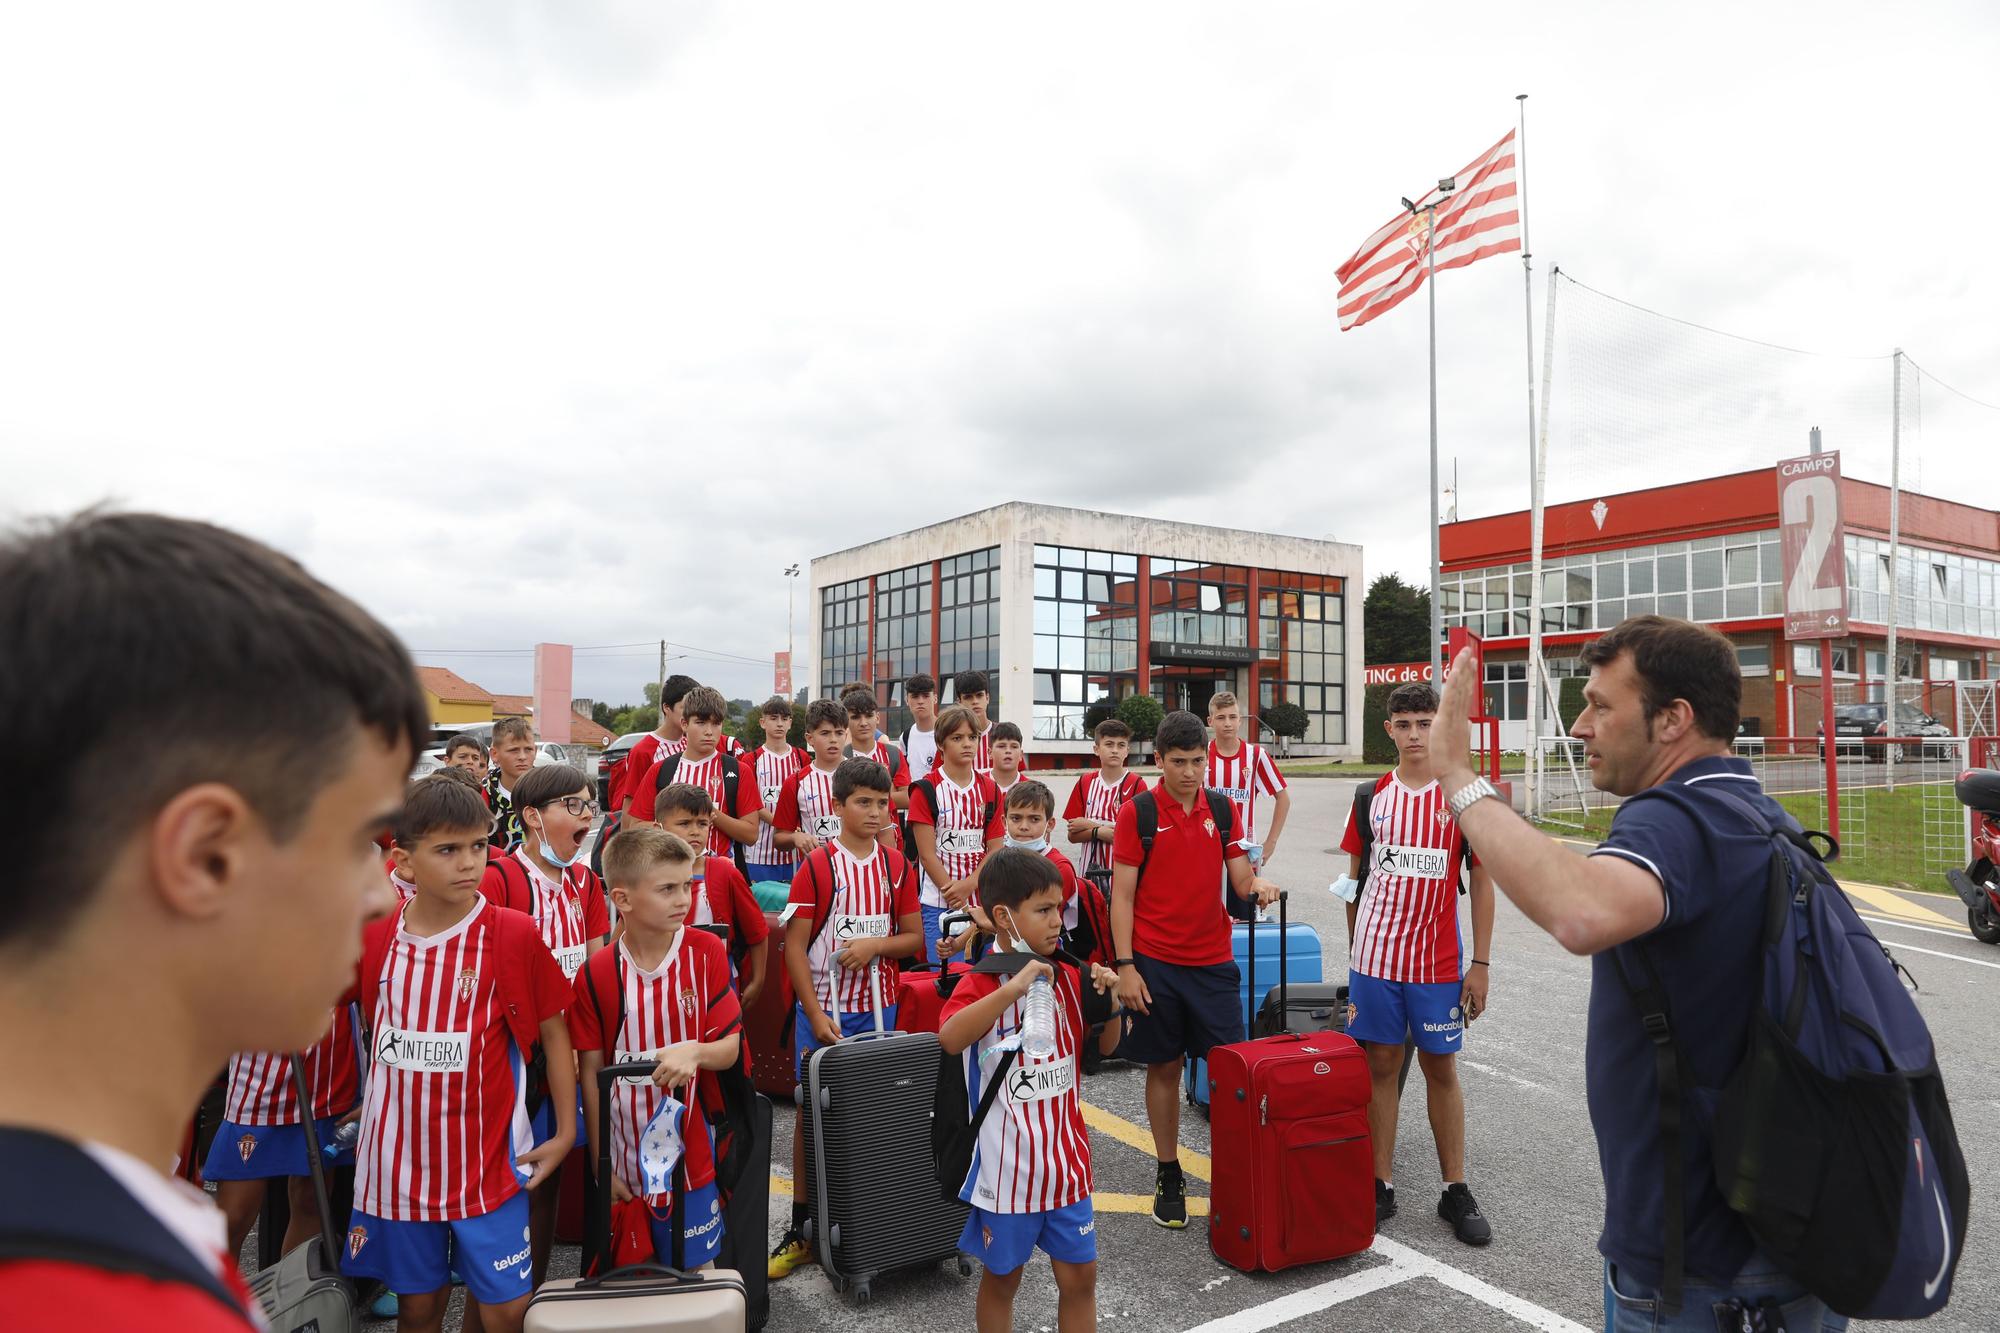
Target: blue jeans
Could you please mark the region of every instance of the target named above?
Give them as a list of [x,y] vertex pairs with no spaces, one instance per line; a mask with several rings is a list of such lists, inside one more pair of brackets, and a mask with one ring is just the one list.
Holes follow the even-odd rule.
[[1716,1288],[1691,1278],[1684,1283],[1681,1311],[1671,1316],[1658,1310],[1658,1289],[1644,1287],[1617,1272],[1607,1259],[1604,1266],[1605,1333],[1715,1333],[1719,1326],[1719,1306],[1737,1299],[1753,1307],[1767,1297],[1775,1300],[1782,1309],[1786,1333],[1844,1333],[1850,1323],[1847,1317],[1832,1313],[1815,1297],[1808,1295],[1760,1254],[1753,1254],[1731,1283]]

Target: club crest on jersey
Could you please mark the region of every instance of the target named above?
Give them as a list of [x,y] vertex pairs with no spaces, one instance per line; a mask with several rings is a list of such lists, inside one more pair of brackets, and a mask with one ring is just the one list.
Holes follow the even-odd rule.
[[365,1227],[357,1225],[350,1229],[346,1239],[346,1248],[350,1259],[357,1258],[369,1238]]
[[685,987],[679,992],[678,1003],[683,1015],[691,1017],[695,1014],[698,1002],[695,990],[691,987]]
[[457,980],[457,991],[460,1001],[471,1001],[476,987],[478,973],[475,968],[468,966],[461,970]]
[[239,1138],[236,1146],[241,1160],[247,1164],[254,1154],[257,1146],[257,1140],[253,1135],[245,1134]]
[[1203,821],[1203,828],[1205,833],[1213,836],[1216,832],[1216,826],[1212,817],[1205,817]]

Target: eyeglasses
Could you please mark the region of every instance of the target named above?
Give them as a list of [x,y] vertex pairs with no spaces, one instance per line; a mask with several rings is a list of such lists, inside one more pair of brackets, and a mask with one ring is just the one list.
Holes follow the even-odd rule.
[[595,800],[573,797],[563,797],[545,804],[560,804],[570,815],[578,817],[599,815],[602,806]]

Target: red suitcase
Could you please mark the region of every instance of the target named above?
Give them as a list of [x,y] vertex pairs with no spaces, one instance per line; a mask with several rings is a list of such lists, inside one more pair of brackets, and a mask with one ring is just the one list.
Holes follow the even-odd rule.
[[794,998],[783,952],[785,929],[778,914],[766,912],[764,917],[770,932],[766,942],[767,960],[764,987],[756,1002],[744,1016],[743,1037],[749,1052],[752,1081],[757,1090],[775,1099],[792,1100],[796,1082],[794,1040]]
[[[1372,1246],[1375,1215],[1372,1151],[1367,1115],[1371,1082],[1366,1058],[1352,1038],[1332,1031],[1284,1034],[1212,1048],[1208,1054],[1212,1153],[1210,1244],[1217,1258],[1242,1271],[1271,1271],[1355,1254]],[[1279,1013],[1285,1012],[1284,971],[1281,963]]]

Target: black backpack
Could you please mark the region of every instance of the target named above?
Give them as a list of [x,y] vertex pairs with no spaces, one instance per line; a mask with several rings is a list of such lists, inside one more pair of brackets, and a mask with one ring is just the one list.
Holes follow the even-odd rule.
[[[740,760],[719,748],[715,753],[720,760],[728,761],[719,763],[724,789],[723,803],[727,813],[734,818],[740,779]],[[655,792],[660,792],[673,783],[685,751],[681,751],[669,756],[660,763]],[[743,845],[731,839],[731,859],[738,870],[747,876],[747,864]]]
[[[1136,876],[1142,880],[1157,835],[1159,813],[1155,791],[1147,787],[1130,798],[1135,811],[1136,828],[1142,847],[1142,857]],[[1215,789],[1203,787],[1225,854],[1234,832],[1234,815],[1233,804],[1227,795]],[[1256,905],[1232,892],[1225,891],[1225,909],[1230,917],[1239,921],[1249,922],[1255,919]]]

